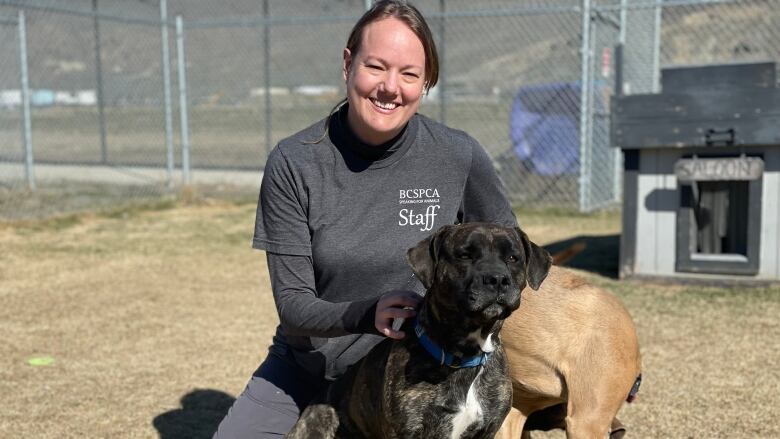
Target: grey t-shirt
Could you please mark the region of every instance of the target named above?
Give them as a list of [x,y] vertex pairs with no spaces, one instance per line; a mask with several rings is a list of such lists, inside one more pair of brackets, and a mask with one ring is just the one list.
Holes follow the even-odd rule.
[[[442,225],[486,220],[514,227],[516,222],[503,188],[485,151],[472,137],[418,114],[413,116],[401,134],[385,144],[377,146],[362,144],[347,126],[345,105],[330,120],[326,119],[280,142],[268,158],[260,191],[253,247],[267,251],[273,292],[281,323],[277,329],[270,352],[284,355],[290,351],[295,360],[317,378],[335,379],[382,339],[373,325],[376,302],[383,293],[396,289],[408,289],[424,293],[405,261],[405,252]],[[326,122],[329,134],[317,142],[323,135]]]

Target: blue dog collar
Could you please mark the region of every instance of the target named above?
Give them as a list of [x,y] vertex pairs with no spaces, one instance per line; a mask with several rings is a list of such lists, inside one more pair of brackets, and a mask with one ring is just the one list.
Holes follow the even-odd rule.
[[426,334],[424,329],[415,318],[415,332],[421,345],[436,359],[439,360],[441,365],[446,365],[452,368],[469,368],[484,365],[491,353],[485,352],[476,356],[463,358],[446,352],[431,340]]

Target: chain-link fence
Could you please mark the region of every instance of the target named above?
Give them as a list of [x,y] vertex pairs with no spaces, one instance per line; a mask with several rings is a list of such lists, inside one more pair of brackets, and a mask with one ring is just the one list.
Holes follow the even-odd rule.
[[[128,185],[137,193],[161,193],[181,184],[218,182],[257,185],[267,153],[277,141],[323,118],[344,93],[341,75],[341,52],[349,30],[369,2],[362,0],[197,0],[0,0],[0,191],[20,194],[30,188],[61,187],[77,180],[87,185]],[[414,2],[429,20],[441,55],[440,84],[425,98],[420,112],[473,135],[490,153],[516,205],[573,207],[586,211],[617,204],[620,199],[622,158],[609,144],[609,100],[619,79],[623,93],[657,93],[661,66],[780,59],[780,0],[482,0],[421,0]],[[0,210],[15,208],[6,200]]]

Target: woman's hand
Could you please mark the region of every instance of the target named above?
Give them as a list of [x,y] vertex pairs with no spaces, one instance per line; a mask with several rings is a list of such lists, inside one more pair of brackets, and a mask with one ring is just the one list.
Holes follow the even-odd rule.
[[378,331],[388,337],[395,339],[403,339],[406,334],[402,331],[395,331],[392,326],[394,318],[410,318],[416,315],[416,309],[422,301],[422,297],[413,291],[399,290],[394,290],[382,295],[377,303],[375,318],[375,325]]

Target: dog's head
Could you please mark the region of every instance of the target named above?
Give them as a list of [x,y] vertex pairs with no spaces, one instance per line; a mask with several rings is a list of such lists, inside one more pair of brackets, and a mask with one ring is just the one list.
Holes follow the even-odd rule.
[[551,257],[546,251],[529,240],[526,234],[519,229],[484,223],[469,223],[461,225],[444,226],[407,252],[407,259],[413,270],[430,294],[449,295],[440,299],[470,318],[482,321],[504,319],[520,305],[520,291],[527,285],[536,290],[546,277],[551,265]]

